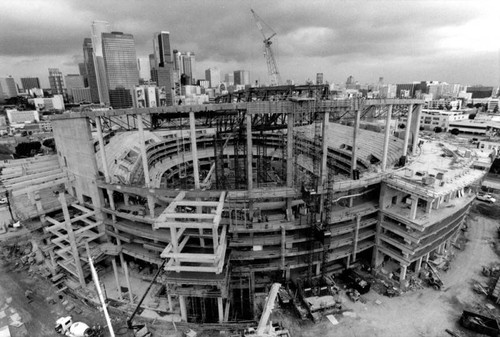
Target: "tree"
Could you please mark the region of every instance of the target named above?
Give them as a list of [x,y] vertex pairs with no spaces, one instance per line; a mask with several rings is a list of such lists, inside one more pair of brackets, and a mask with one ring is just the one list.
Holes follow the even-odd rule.
[[54,138],[47,138],[49,139],[45,139],[42,144],[43,144],[43,146],[50,148],[53,150],[55,150],[56,146]]
[[28,157],[32,156],[40,150],[42,144],[40,142],[36,141],[37,142],[27,142],[18,144],[15,149],[17,158],[18,157]]
[[497,104],[493,110],[493,113],[498,113],[499,109],[498,105]]
[[475,119],[476,115],[477,114],[469,114],[468,118],[471,120]]
[[406,125],[403,123],[402,123],[397,126],[401,129],[405,129]]
[[450,133],[454,135],[458,135],[460,133],[459,129],[455,128],[451,130]]
[[438,126],[439,127],[435,127],[434,130],[435,133],[439,133],[443,131],[443,129],[442,128]]

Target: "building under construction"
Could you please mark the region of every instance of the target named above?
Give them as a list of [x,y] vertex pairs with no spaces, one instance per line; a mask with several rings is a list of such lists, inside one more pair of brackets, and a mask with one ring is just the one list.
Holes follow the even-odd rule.
[[[20,217],[41,217],[45,233],[44,249],[54,266],[83,287],[89,282],[88,254],[113,274],[116,287],[128,289],[124,300],[138,303],[132,294],[141,295],[141,290],[134,289],[129,272],[131,263],[157,268],[166,260],[165,273],[157,280],[159,292],[165,294],[167,311],[178,314],[184,322],[217,322],[255,318],[258,294],[266,293],[273,282],[291,282],[341,271],[362,260],[383,277],[380,267],[394,265],[400,288],[406,287],[409,273],[417,273],[432,253],[442,251],[456,239],[485,172],[475,168],[476,154],[461,149],[460,144],[426,141],[419,139],[421,100],[332,99],[327,85],[255,88],[221,97],[213,104],[140,109],[72,112],[52,117],[52,122],[57,148],[57,155],[3,164],[4,186],[10,193],[14,211]],[[30,182],[20,181],[19,172],[30,178]],[[60,192],[57,198],[52,192],[55,188]]]

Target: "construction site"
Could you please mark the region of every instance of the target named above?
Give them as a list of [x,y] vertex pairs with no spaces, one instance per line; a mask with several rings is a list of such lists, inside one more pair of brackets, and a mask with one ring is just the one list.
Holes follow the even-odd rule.
[[[337,279],[351,269],[371,275],[396,292],[409,290],[420,276],[434,273],[433,261],[456,244],[486,171],[479,161],[488,160],[453,138],[426,140],[419,136],[422,101],[414,99],[332,99],[327,85],[258,87],[220,97],[214,104],[141,109],[88,111],[66,113],[52,118],[57,154],[2,163],[2,187],[8,194],[12,217],[25,223],[36,222],[39,235],[36,243],[42,253],[40,268],[63,291],[72,291],[85,298],[93,284],[89,263],[91,256],[110,305],[129,314],[139,305],[142,317],[167,321],[203,324],[257,321],[266,307],[265,301],[274,282],[283,284],[278,294],[281,302],[292,302],[299,316],[317,321],[324,315],[339,309]],[[431,280],[428,284],[441,288],[439,282]]]

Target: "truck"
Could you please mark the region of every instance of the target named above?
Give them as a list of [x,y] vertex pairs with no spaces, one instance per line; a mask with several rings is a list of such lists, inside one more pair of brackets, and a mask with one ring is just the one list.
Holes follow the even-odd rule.
[[495,318],[488,317],[474,312],[464,310],[461,316],[460,320],[460,324],[464,327],[470,330],[483,334],[494,337],[498,337],[500,334],[500,326],[498,322]]
[[103,331],[101,327],[94,328],[90,328],[87,324],[80,322],[76,322],[74,323],[71,316],[68,316],[59,318],[56,322],[55,330],[58,334],[70,337],[103,337]]

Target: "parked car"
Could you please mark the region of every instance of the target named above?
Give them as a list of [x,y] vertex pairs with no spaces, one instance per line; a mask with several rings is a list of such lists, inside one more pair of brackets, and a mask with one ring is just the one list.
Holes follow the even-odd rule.
[[490,203],[495,203],[496,201],[496,199],[490,195],[488,194],[479,194],[478,196],[477,194],[477,199],[481,201],[484,201]]
[[1,199],[0,197],[0,205],[7,204],[8,201],[6,197],[2,197]]

